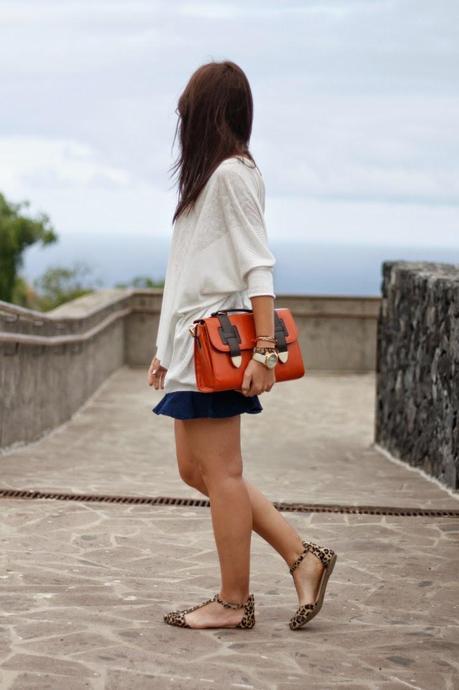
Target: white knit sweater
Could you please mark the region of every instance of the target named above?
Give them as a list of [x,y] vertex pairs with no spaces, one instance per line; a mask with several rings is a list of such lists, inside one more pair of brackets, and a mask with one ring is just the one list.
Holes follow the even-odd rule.
[[217,310],[237,307],[252,308],[250,298],[259,295],[270,295],[275,297],[272,270],[276,260],[269,248],[264,218],[265,202],[264,181],[257,167],[247,158],[235,156],[223,160],[212,174],[190,212],[180,216],[174,224],[166,274],[156,345],[156,356],[167,370],[164,381],[164,392],[197,391],[193,355],[193,338],[188,330],[195,319],[202,318]]

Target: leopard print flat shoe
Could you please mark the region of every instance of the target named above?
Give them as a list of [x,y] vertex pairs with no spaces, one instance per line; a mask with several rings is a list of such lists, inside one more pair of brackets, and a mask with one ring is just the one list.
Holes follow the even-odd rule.
[[289,627],[293,630],[297,630],[303,626],[319,613],[322,607],[326,588],[328,581],[337,559],[337,555],[332,549],[320,546],[314,543],[306,541],[302,541],[304,548],[303,552],[292,564],[289,569],[291,575],[304,558],[308,551],[311,551],[314,555],[318,557],[324,566],[315,603],[301,605],[289,621]]
[[211,626],[213,627],[240,628],[251,629],[255,624],[255,608],[254,595],[250,594],[246,602],[241,604],[237,604],[222,600],[217,593],[211,598],[192,607],[180,610],[172,611],[164,615],[164,621],[171,625],[195,629],[206,629],[204,628],[194,628],[187,623],[185,619],[185,614],[193,611],[211,602],[216,601],[226,608],[235,608],[233,609],[243,608],[244,612],[241,620],[237,625],[227,626]]

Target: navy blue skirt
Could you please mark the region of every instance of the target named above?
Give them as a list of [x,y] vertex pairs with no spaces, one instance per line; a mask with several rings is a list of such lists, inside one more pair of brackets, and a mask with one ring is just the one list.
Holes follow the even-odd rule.
[[152,410],[158,415],[162,414],[179,419],[189,419],[203,417],[219,418],[237,415],[245,412],[253,414],[261,412],[263,408],[257,396],[246,396],[235,390],[228,390],[208,393],[193,391],[180,391],[167,393]]

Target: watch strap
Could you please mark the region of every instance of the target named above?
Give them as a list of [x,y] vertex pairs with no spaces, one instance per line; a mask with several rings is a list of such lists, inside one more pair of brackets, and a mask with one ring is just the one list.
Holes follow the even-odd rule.
[[252,357],[252,358],[261,363],[265,365],[266,357],[266,355],[259,352],[253,352]]

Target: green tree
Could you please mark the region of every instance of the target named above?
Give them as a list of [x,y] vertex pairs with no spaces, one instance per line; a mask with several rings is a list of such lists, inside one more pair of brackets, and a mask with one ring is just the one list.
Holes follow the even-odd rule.
[[16,278],[11,300],[10,300],[13,304],[21,306],[25,308],[36,310],[41,310],[40,298],[30,284],[20,274]]
[[116,283],[114,287],[119,288],[125,288],[129,287],[138,288],[151,288],[164,287],[164,279],[160,280],[155,280],[147,276],[137,276],[132,279],[129,283],[120,282]]
[[64,303],[94,291],[95,287],[100,281],[90,278],[91,268],[84,262],[75,262],[72,268],[58,267],[49,267],[43,275],[33,281],[34,287],[38,296],[40,309],[44,311],[52,309]]
[[56,242],[58,238],[50,224],[49,218],[44,213],[32,218],[22,212],[31,205],[26,201],[14,204],[7,201],[4,195],[0,193],[0,300],[10,302],[12,301],[19,270],[23,263],[23,253],[26,248],[38,242],[44,245]]

